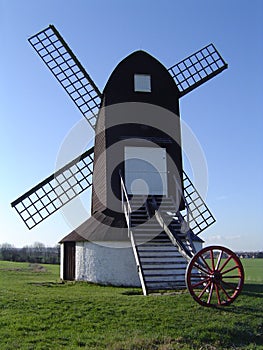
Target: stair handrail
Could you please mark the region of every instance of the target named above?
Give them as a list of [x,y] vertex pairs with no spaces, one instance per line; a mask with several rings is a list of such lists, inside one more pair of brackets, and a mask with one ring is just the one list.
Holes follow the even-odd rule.
[[147,287],[146,287],[144,275],[141,263],[136,244],[135,239],[133,232],[131,228],[131,215],[132,211],[127,191],[125,184],[120,171],[119,174],[120,175],[121,189],[122,210],[123,210],[125,215],[128,231],[128,237],[130,238],[133,251],[137,268],[142,288],[143,293],[145,296],[148,294]]
[[190,216],[194,219],[191,209],[185,198],[182,190],[175,176],[176,175],[173,175],[173,179],[175,183],[176,193],[176,207],[178,208],[177,211],[178,216],[181,221],[185,221],[185,220],[180,212],[179,207],[180,209],[180,205],[181,197],[183,200],[185,205],[186,211],[186,229],[184,229],[185,233],[187,233],[190,229],[190,220]]
[[131,212],[132,212],[130,204],[128,195],[127,190],[122,177],[121,172],[119,172],[121,185],[121,193],[122,209],[125,215],[127,225],[128,229],[128,235],[130,235],[131,219]]

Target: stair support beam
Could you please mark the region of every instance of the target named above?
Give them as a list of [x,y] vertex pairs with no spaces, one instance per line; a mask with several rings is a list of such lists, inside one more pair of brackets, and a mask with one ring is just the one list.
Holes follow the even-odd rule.
[[131,242],[134,255],[137,268],[137,270],[141,284],[144,297],[148,295],[148,291],[145,282],[145,277],[143,271],[142,266],[138,252],[138,251],[135,240],[132,230],[129,230],[129,235]]

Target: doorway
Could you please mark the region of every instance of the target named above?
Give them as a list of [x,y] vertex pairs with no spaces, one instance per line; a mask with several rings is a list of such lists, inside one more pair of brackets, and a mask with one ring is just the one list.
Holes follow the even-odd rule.
[[158,147],[136,147],[126,146],[124,151],[125,167],[125,182],[128,194],[137,195],[167,195],[167,170],[166,149]]
[[64,245],[64,259],[63,278],[64,280],[68,280],[70,281],[75,280],[75,242],[65,242]]

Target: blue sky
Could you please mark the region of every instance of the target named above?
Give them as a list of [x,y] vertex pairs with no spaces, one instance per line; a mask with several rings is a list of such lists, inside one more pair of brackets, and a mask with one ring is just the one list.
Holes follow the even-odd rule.
[[[48,245],[54,245],[72,229],[58,212],[32,230],[28,230],[10,205],[12,201],[53,172],[58,152],[66,136],[82,116],[28,43],[27,38],[51,24],[55,25],[98,86],[102,90],[111,72],[122,59],[135,50],[142,49],[147,51],[163,63],[167,68],[206,45],[212,41],[229,65],[229,69],[181,99],[181,117],[191,128],[203,148],[208,166],[209,182],[207,202],[218,222],[202,234],[207,244],[221,244],[235,250],[262,250],[263,176],[262,150],[263,114],[262,92],[263,32],[263,4],[261,0],[245,1],[237,0],[214,2],[209,0],[175,1],[170,0],[156,1],[88,1],[50,1],[41,2],[30,0],[24,1],[0,0],[1,80],[0,88],[1,98],[0,110],[1,122],[1,169],[0,196],[1,200],[0,243],[8,242],[17,246],[22,246],[38,241]],[[82,197],[88,204],[90,192]]]

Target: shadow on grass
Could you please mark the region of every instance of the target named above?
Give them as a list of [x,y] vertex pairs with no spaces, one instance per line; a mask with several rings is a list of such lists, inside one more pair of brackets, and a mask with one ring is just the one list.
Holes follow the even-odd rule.
[[[245,284],[242,291],[240,295],[241,296],[237,298],[237,301],[234,301],[231,305],[221,308],[223,307],[219,307],[217,308],[227,312],[242,315],[248,315],[253,316],[253,317],[262,319],[262,309],[259,305],[259,301],[255,302],[254,302],[252,298],[256,299],[261,298],[263,297],[263,285],[261,284]],[[240,297],[242,298],[242,295],[246,297],[250,297],[251,299],[251,304],[248,299],[247,300],[246,298],[244,303]]]
[[143,295],[141,290],[137,289],[139,290],[135,289],[129,289],[131,290],[126,290],[120,294],[130,296],[137,295]]
[[65,286],[65,283],[62,281],[58,281],[60,282],[28,282],[29,285],[41,287],[56,287]]
[[255,297],[263,298],[263,284],[249,284],[245,283],[243,287],[242,294],[244,294],[248,296]]

